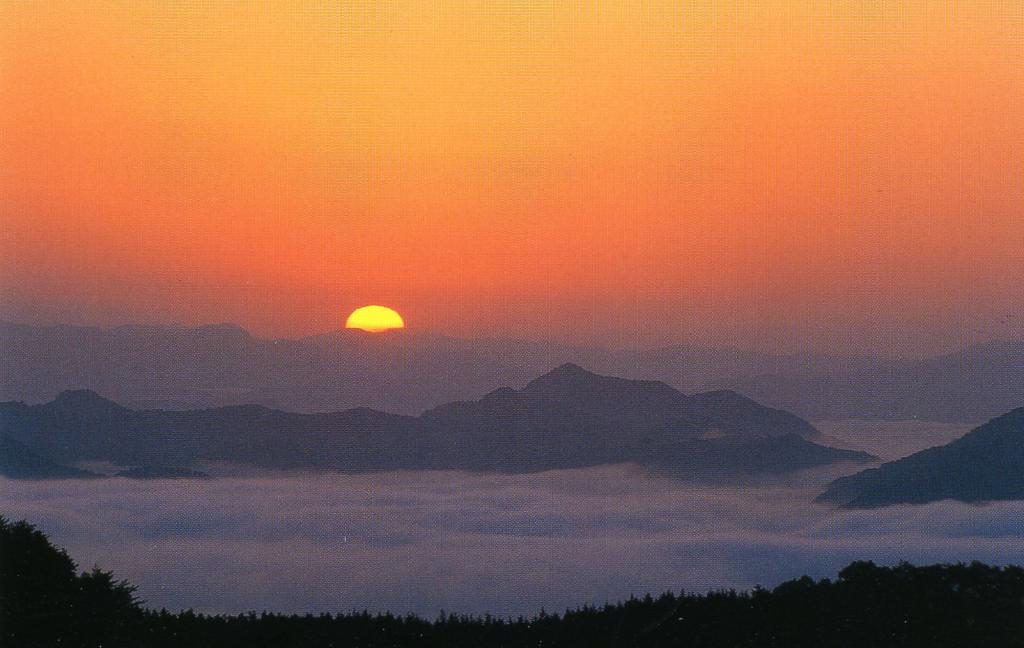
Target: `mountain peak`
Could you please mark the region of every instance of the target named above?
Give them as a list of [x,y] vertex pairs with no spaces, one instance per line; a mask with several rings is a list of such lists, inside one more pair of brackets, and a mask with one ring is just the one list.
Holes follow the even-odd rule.
[[600,409],[618,409],[625,411],[678,405],[685,396],[663,382],[633,380],[596,374],[573,363],[565,363],[528,383],[520,392],[524,395],[583,404]]
[[75,390],[68,390],[60,392],[52,403],[63,408],[68,408],[78,410],[96,410],[101,409],[105,410],[118,409],[123,409],[120,405],[102,396],[93,390],[87,389],[79,389]]
[[578,376],[576,377],[588,376],[599,377],[598,375],[585,369],[579,365],[571,362],[566,362],[553,369],[546,374],[546,376]]
[[222,323],[208,324],[197,327],[195,330],[201,332],[213,334],[231,335],[232,336],[248,338],[250,337],[249,331],[239,325],[227,321]]
[[522,391],[526,393],[535,393],[539,395],[552,389],[560,390],[610,380],[618,380],[593,373],[574,363],[565,363],[530,381]]

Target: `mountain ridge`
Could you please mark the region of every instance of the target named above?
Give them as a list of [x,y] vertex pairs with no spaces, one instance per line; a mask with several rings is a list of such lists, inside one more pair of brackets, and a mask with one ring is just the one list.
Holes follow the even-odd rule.
[[898,504],[920,504],[947,499],[971,502],[1024,499],[1024,407],[1020,407],[977,427],[962,437],[948,444],[927,449],[877,467],[835,480],[815,501],[847,508],[874,508]]
[[[38,405],[10,402],[0,404],[1,429],[46,457],[69,463],[86,460],[110,461],[122,465],[192,465],[198,461],[230,461],[283,469],[304,468],[356,471],[400,469],[455,469],[521,472],[631,462],[678,474],[729,475],[745,472],[786,472],[831,462],[869,460],[871,455],[821,446],[810,441],[818,432],[801,418],[743,399],[741,409],[688,396],[660,383],[601,376],[576,366],[547,371],[531,388],[496,390],[477,400],[448,403],[413,417],[362,408],[317,414],[289,412],[253,405],[193,410],[132,410],[84,389],[63,393],[50,403]],[[751,462],[742,448],[760,448]],[[651,388],[658,398],[643,398]]]
[[1024,341],[978,343],[958,352],[921,360],[888,360],[866,356],[836,356],[808,353],[775,355],[726,347],[715,349],[683,344],[645,350],[615,350],[513,339],[470,340],[406,331],[381,337],[354,331],[336,331],[295,340],[259,338],[232,323],[199,327],[146,325],[109,328],[65,326],[42,327],[0,322],[0,399],[47,403],[65,389],[90,387],[131,408],[183,410],[250,403],[296,412],[331,412],[362,406],[414,416],[440,404],[474,398],[508,385],[523,386],[549,368],[572,362],[606,375],[659,381],[686,393],[730,389],[766,405],[812,420],[861,419],[907,420],[912,419],[973,423],[985,421],[1024,402]]

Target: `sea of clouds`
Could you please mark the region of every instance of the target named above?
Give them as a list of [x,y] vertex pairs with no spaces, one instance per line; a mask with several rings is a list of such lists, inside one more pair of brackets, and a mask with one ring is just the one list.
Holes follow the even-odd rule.
[[803,474],[788,480],[729,485],[696,484],[649,475],[630,465],[523,475],[486,475],[451,472],[405,472],[354,475],[320,474],[232,477],[200,481],[180,480],[0,481],[0,510],[7,517],[35,522],[86,569],[96,564],[137,585],[149,606],[221,612],[263,610],[315,612],[363,609],[434,616],[440,611],[517,614],[616,600],[649,592],[769,586],[800,575],[830,576],[854,559],[870,559],[880,563],[982,560],[994,564],[1024,563],[1024,502],[975,506],[949,502],[866,511],[839,511],[811,502],[831,477],[854,470],[849,466]]

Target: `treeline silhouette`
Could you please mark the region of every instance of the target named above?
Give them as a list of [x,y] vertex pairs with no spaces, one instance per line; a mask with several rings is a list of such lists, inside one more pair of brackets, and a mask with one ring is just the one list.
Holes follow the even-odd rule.
[[993,567],[978,563],[918,567],[904,563],[891,568],[858,561],[843,569],[835,580],[804,577],[784,583],[771,590],[759,588],[749,592],[722,591],[705,594],[667,593],[596,607],[588,606],[558,614],[542,613],[529,619],[443,614],[436,619],[358,612],[330,615],[243,614],[230,616],[148,610],[134,595],[134,587],[98,569],[79,574],[73,561],[30,524],[0,519],[0,641],[2,646],[177,647],[436,647],[640,647],[757,647],[1024,646],[1024,568]]
[[110,573],[96,569],[78,574],[76,563],[63,551],[53,546],[45,535],[26,522],[11,523],[0,515],[0,646],[127,646],[140,628],[139,623],[144,614],[134,593],[135,588],[123,581],[115,581]]

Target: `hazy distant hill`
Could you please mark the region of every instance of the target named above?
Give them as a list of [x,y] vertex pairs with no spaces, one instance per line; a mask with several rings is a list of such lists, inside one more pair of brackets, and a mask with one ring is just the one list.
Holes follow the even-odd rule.
[[896,362],[853,360],[848,364],[805,370],[782,367],[780,371],[758,376],[733,377],[724,383],[760,401],[793,411],[813,420],[855,418],[868,418],[898,420],[919,419],[949,422],[975,422],[987,420],[1024,403],[1024,341],[997,342],[974,345],[958,352],[920,361]]
[[739,350],[676,346],[640,351],[617,351],[516,340],[463,340],[399,330],[382,336],[347,330],[296,340],[268,340],[252,337],[243,329],[229,324],[200,327],[134,326],[109,329],[64,326],[38,327],[0,322],[0,399],[42,403],[69,389],[91,388],[133,408],[189,409],[251,403],[297,412],[321,412],[363,407],[414,415],[438,404],[475,397],[506,385],[520,386],[549,367],[570,361],[600,373],[660,380],[685,392],[734,390],[770,406],[790,411],[810,420],[861,418],[973,422],[985,420],[1024,403],[1024,342],[991,342],[925,361],[894,361],[875,358],[809,354],[773,355]]
[[532,376],[487,354],[479,354],[457,342],[438,337],[408,335],[401,331],[378,336],[350,330],[299,340],[266,340],[253,337],[233,324],[198,327],[131,326],[108,329],[62,326],[45,328],[0,323],[0,399],[37,403],[49,401],[62,391],[89,388],[134,408],[189,409],[253,403],[292,411],[309,412],[335,411],[362,406],[415,415],[433,405],[484,393],[502,385],[520,383]]
[[817,500],[853,508],[869,508],[901,503],[919,504],[944,499],[953,499],[968,502],[1024,499],[1024,407],[992,420],[952,443],[922,451],[890,463],[836,480]]
[[384,470],[389,469],[462,469],[518,472],[632,462],[680,476],[725,477],[754,473],[779,473],[840,461],[871,459],[864,453],[830,448],[808,441],[818,433],[810,424],[791,414],[765,407],[730,391],[687,396],[662,383],[597,376],[574,365],[564,365],[530,382],[523,390],[500,389],[477,401],[449,403],[412,418],[363,408],[323,414],[292,413],[253,405],[182,411],[127,409],[88,390],[66,392],[50,403],[34,405],[12,402],[0,404],[1,430],[43,456],[66,463],[89,460],[128,465],[189,465],[202,460],[235,462],[282,469]]

